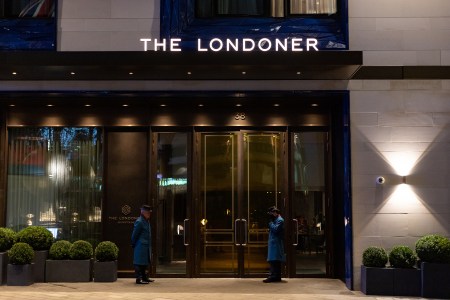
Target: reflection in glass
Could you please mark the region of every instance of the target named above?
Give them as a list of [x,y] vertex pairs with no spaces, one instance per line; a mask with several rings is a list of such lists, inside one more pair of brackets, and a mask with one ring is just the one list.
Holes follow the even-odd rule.
[[100,129],[93,127],[31,127],[27,128],[9,128],[7,215],[7,226],[17,231],[29,225],[35,225],[47,227],[52,231],[57,239],[65,239],[71,241],[82,239],[88,240],[94,244],[100,240],[101,230],[102,159],[102,137]]
[[296,250],[296,270],[297,274],[326,274],[326,241],[325,237],[326,219],[325,200],[326,202],[325,185],[325,143],[326,133],[318,132],[306,132],[304,133],[293,133],[294,184],[295,188],[293,203],[293,214],[298,222],[298,244]]
[[157,200],[155,204],[155,219],[157,224],[156,228],[157,232],[156,237],[156,252],[157,258],[156,265],[157,273],[161,274],[165,273],[182,274],[186,274],[186,246],[184,245],[185,229],[186,224],[184,221],[187,217],[187,133],[158,133],[157,179]]

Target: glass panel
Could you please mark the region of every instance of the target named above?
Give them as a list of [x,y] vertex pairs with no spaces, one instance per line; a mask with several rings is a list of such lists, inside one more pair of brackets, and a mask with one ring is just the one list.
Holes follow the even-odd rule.
[[294,183],[295,187],[293,203],[293,214],[298,221],[298,237],[299,241],[296,251],[296,274],[326,274],[326,256],[325,221],[326,223],[325,206],[326,197],[325,188],[325,141],[326,133],[316,132],[309,132],[307,133],[293,133],[294,149],[293,148],[294,170]]
[[244,204],[245,217],[248,221],[248,242],[245,251],[245,273],[258,273],[267,272],[268,264],[266,260],[267,256],[268,228],[269,219],[267,213],[267,208],[274,205],[280,206],[279,197],[282,177],[280,175],[281,168],[280,134],[244,134],[244,177],[247,181],[243,182],[246,198]]
[[55,13],[55,0],[0,0],[0,18],[24,18],[43,18],[54,17]]
[[95,127],[84,127],[80,128],[68,127],[33,127],[29,128],[9,128],[9,135],[8,180],[7,205],[7,226],[17,231],[27,226],[34,225],[43,226],[49,229],[57,239],[63,239],[71,241],[82,239],[90,241],[95,245],[101,238],[102,160],[102,148],[103,144],[101,130]]
[[235,214],[236,202],[236,136],[231,134],[202,134],[202,141],[201,168],[201,201],[200,218],[195,222],[201,222],[195,226],[200,226],[200,259],[200,273],[237,273],[238,269],[236,248],[234,238],[234,221],[237,216]]
[[156,242],[157,261],[156,270],[157,273],[167,273],[186,274],[186,247],[184,244],[185,226],[187,226],[184,221],[187,217],[187,133],[158,133],[157,180],[157,185],[156,218],[157,227]]
[[[236,16],[257,16],[268,15],[269,0],[246,0],[245,1],[239,0],[196,0],[196,17],[226,16],[224,15]],[[276,2],[281,2],[284,0],[271,0],[269,1]],[[277,7],[281,6],[278,3]]]
[[337,0],[290,0],[290,13],[293,14],[335,14],[337,11]]

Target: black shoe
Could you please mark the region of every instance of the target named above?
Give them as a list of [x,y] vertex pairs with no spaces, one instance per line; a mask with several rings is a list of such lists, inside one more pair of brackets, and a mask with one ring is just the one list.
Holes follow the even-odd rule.
[[269,278],[271,277],[264,279],[263,282],[266,283],[277,282],[281,282],[281,278]]
[[144,279],[139,278],[137,279],[136,280],[136,284],[149,284],[150,282],[149,281],[145,281]]

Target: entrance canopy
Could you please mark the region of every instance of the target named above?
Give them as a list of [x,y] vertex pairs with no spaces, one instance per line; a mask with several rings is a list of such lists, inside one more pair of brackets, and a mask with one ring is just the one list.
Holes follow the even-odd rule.
[[141,52],[6,52],[0,53],[0,80],[31,80],[35,81],[42,80],[244,80],[248,79],[255,80],[350,80],[362,65],[362,51],[280,52],[263,51],[251,52],[175,52],[143,51]]

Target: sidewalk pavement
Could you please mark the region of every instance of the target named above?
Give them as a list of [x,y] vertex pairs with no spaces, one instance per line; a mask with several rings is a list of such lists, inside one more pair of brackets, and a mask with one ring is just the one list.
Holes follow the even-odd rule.
[[0,285],[0,300],[41,300],[64,299],[97,300],[115,299],[152,300],[264,300],[272,299],[283,300],[295,300],[299,299],[312,300],[384,299],[388,300],[397,299],[423,299],[411,297],[397,297],[367,296],[359,291],[349,291],[341,280],[333,279],[307,278],[294,278],[284,279],[279,283],[263,283],[261,278],[242,279],[230,278],[156,278],[155,282],[145,285],[136,285],[132,278],[119,278],[116,282],[110,283],[89,282],[85,283],[36,283],[30,286],[22,287]]

